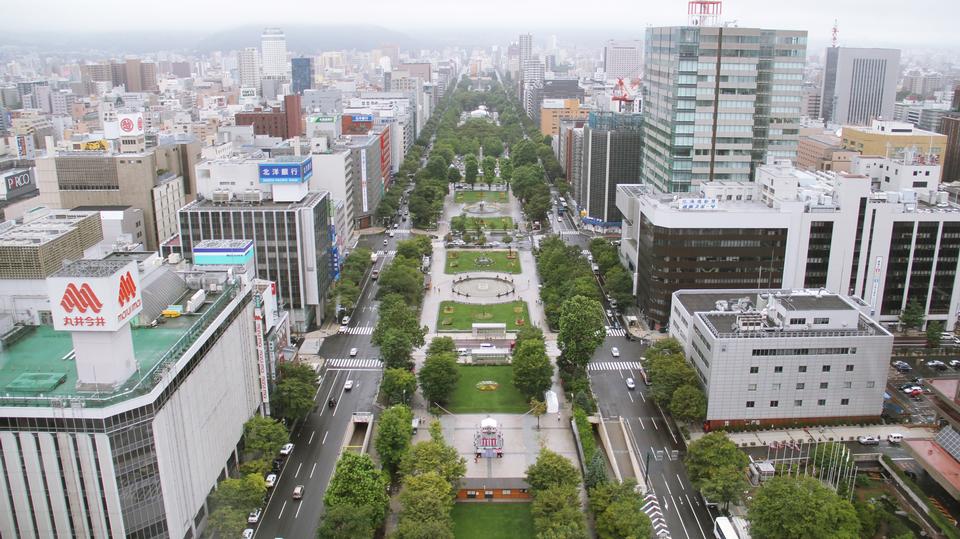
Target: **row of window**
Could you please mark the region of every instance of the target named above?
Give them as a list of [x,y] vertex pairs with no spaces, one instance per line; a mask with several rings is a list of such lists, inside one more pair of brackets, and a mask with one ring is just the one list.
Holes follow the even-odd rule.
[[[759,366],[752,366],[748,369],[750,374],[759,374],[760,368]],[[821,372],[831,372],[832,366],[830,365],[821,365]],[[853,372],[856,367],[852,364],[847,364],[845,367],[845,372]],[[775,373],[783,373],[784,366],[774,366],[773,371]],[[800,365],[797,372],[802,373],[808,372],[806,365]]]
[[[856,354],[858,348],[854,347],[831,347],[827,348],[794,348],[772,349],[756,349],[752,350],[752,356],[786,356],[809,355],[837,355]],[[853,370],[853,365],[848,365],[849,370]],[[829,365],[824,366],[829,368]]]
[[[769,407],[774,408],[779,407],[779,400],[771,400],[769,403]],[[844,406],[849,405],[849,398],[841,398],[840,401],[840,405]],[[794,407],[802,407],[803,403],[803,400],[798,399],[794,401]],[[825,399],[819,399],[817,402],[817,406],[826,406],[827,400]],[[746,401],[746,408],[755,408],[755,401]]]
[[[747,391],[758,391],[758,384],[753,383],[747,385]],[[799,382],[795,384],[795,390],[805,390],[805,382]],[[771,387],[772,390],[778,391],[782,389],[782,383],[773,383]],[[851,381],[843,381],[843,389],[852,389],[853,386]],[[825,390],[829,388],[829,382],[819,382],[819,389]],[[867,381],[865,387],[869,389],[875,388],[875,381]]]

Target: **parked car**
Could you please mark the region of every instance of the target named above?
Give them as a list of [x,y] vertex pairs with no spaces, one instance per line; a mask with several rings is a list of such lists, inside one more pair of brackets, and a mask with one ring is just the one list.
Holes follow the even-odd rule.
[[960,370],[960,360],[951,360],[947,363],[955,369]]
[[631,390],[635,389],[636,385],[633,379],[634,378],[629,378],[629,377],[625,379],[626,387],[630,390]]
[[618,348],[617,347],[613,347],[612,349],[611,347],[611,355],[614,357],[620,357],[620,352]]
[[275,486],[277,479],[277,475],[272,473],[266,476],[265,481],[267,488],[271,488]]
[[250,528],[246,528],[242,534],[242,539],[252,539],[254,535],[254,530]]
[[899,433],[892,433],[887,436],[887,441],[891,444],[899,444],[903,439],[903,435]]
[[296,500],[299,500],[303,498],[304,490],[305,489],[304,485],[297,485],[293,491],[292,498]]
[[464,357],[468,355],[469,355],[469,350],[466,348],[458,348],[457,352],[459,357]]
[[287,443],[281,448],[280,453],[282,455],[287,456],[291,454],[294,449],[294,444],[292,443]]
[[936,360],[930,360],[926,362],[927,367],[935,369],[939,371],[943,371],[947,369],[947,367],[942,361]]
[[341,321],[341,324],[345,326],[349,325],[351,319],[350,316],[344,316]]
[[879,445],[880,441],[879,437],[871,436],[858,436],[858,442],[862,445]]
[[353,380],[347,380],[344,384],[344,389],[345,391],[349,391],[353,389],[354,384]]
[[247,522],[250,524],[256,524],[259,520],[261,516],[262,512],[262,508],[257,508],[256,510],[252,511],[248,514]]
[[909,364],[901,360],[897,360],[892,363],[892,365],[898,372],[903,373],[909,372],[913,369]]
[[922,387],[917,385],[910,384],[900,387],[901,391],[907,394],[922,393],[923,389]]

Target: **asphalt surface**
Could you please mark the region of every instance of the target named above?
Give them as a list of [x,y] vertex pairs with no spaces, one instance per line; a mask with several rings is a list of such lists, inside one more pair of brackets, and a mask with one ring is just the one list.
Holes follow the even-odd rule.
[[[366,366],[359,369],[355,366],[379,359],[379,349],[371,343],[371,332],[378,318],[377,284],[368,273],[356,307],[350,316],[347,333],[333,335],[324,339],[319,353],[330,365],[331,360],[348,360],[345,367],[327,367],[322,373],[322,380],[315,397],[316,407],[303,423],[297,426],[290,437],[296,447],[284,464],[276,485],[268,494],[268,501],[255,533],[256,538],[314,538],[323,510],[323,496],[335,467],[352,412],[380,412],[375,401],[382,375],[381,368]],[[381,254],[373,268],[380,269],[394,257],[397,242],[409,238],[409,222],[401,222],[392,239],[387,233],[364,236],[358,244]],[[292,500],[293,489],[303,484],[305,493],[302,500]],[[344,391],[345,380],[354,380],[352,391]],[[332,397],[338,401],[333,410],[326,404]],[[350,357],[351,348],[358,348],[357,356]]]

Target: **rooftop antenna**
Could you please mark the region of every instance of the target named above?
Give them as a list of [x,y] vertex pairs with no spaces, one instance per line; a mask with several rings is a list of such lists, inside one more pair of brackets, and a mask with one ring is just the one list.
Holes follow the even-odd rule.
[[717,26],[722,10],[722,0],[692,0],[688,2],[688,24],[691,26]]
[[838,25],[838,21],[839,20],[835,19],[834,24],[832,28],[832,35],[831,44],[833,48],[838,47],[838,32],[839,34]]

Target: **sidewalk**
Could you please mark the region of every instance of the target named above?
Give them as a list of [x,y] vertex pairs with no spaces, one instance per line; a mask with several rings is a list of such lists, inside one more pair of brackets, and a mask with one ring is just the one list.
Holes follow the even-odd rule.
[[[727,433],[728,437],[740,447],[764,447],[771,444],[797,442],[801,443],[824,442],[845,442],[856,441],[859,436],[873,435],[885,439],[888,434],[897,433],[902,434],[905,439],[929,439],[935,435],[936,430],[928,427],[904,425],[874,425],[852,426],[837,426],[796,428],[781,430],[766,430],[750,432]],[[704,436],[704,431],[690,429],[691,442]]]

